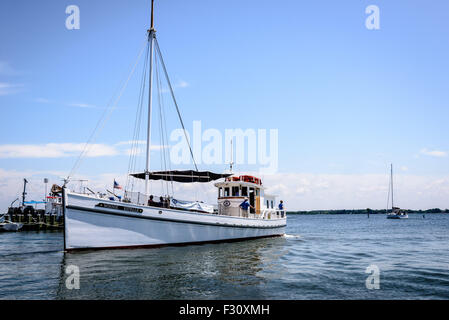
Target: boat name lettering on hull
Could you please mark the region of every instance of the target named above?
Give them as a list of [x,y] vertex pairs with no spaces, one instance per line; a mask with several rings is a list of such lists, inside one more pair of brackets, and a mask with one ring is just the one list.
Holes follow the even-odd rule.
[[143,209],[131,207],[127,207],[119,205],[110,204],[106,203],[98,203],[98,204],[94,206],[103,208],[119,210],[124,211],[139,213],[143,213]]

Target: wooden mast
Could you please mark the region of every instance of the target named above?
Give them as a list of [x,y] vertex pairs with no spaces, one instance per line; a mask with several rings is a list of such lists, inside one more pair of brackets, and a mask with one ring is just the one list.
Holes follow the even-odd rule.
[[148,110],[147,138],[146,158],[145,179],[145,194],[149,196],[149,181],[150,169],[151,133],[152,94],[153,76],[153,60],[155,32],[154,25],[154,0],[152,0],[151,7],[151,25],[148,31],[148,37],[150,53],[149,87]]
[[150,30],[154,30],[154,0],[152,0],[151,7],[151,26]]

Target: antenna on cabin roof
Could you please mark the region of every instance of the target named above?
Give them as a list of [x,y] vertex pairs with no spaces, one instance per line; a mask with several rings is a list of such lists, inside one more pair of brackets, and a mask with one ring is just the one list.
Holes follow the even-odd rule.
[[233,142],[232,138],[230,142],[231,146],[231,153],[230,168],[230,172],[232,175],[233,171],[233,167],[234,163],[233,158]]

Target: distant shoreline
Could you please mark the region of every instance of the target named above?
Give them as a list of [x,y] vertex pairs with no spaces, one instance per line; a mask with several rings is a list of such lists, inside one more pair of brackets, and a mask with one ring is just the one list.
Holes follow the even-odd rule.
[[[287,211],[287,214],[291,215],[294,214],[333,214],[366,214],[364,215],[371,214],[385,214],[388,212],[384,209],[372,209],[366,208],[368,209],[356,209],[350,210],[346,209],[338,210],[322,210],[300,211]],[[431,209],[421,210],[406,209],[400,210],[408,214],[411,213],[422,214],[445,213],[449,213],[449,209],[444,209],[435,208]]]

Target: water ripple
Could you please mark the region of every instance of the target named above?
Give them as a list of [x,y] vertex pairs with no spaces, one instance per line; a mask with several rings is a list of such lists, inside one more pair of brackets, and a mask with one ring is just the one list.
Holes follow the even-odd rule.
[[[447,248],[449,241],[449,215],[429,215],[424,219],[419,219],[411,215],[409,221],[392,222],[381,215],[369,218],[355,215],[330,216],[318,215],[314,216],[288,216],[287,234],[283,237],[242,242],[153,249],[95,251],[66,254],[62,252],[62,233],[17,233],[0,235],[0,299],[449,299],[449,254]],[[68,290],[65,286],[66,279],[65,268],[68,264],[80,267],[80,290]],[[380,290],[368,290],[365,285],[368,275],[365,270],[371,265],[377,266],[380,271]]]

